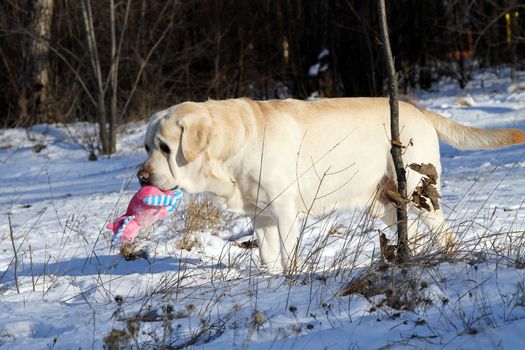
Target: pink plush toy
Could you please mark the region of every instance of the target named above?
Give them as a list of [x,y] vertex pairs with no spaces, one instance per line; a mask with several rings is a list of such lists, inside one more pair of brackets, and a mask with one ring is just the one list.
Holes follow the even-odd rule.
[[146,228],[150,226],[155,222],[161,219],[165,216],[173,212],[182,196],[181,190],[169,191],[162,191],[156,187],[152,186],[144,186],[133,196],[124,215],[119,217],[114,223],[109,223],[106,227],[114,233],[112,240],[113,244],[114,242],[131,243],[137,237],[141,228]]

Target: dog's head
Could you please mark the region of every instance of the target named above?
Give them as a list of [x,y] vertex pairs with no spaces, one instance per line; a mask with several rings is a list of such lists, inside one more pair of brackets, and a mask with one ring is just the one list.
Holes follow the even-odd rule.
[[151,116],[148,126],[145,139],[145,147],[148,157],[137,174],[141,185],[152,185],[164,190],[181,188],[191,193],[205,191],[206,179],[206,166],[208,155],[206,151],[210,144],[212,136],[212,119],[206,107],[196,103],[184,103],[155,113]]

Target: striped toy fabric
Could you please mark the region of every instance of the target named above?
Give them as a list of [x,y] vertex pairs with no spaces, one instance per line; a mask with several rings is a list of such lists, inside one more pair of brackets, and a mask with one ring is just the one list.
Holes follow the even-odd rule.
[[183,194],[180,190],[175,190],[173,193],[173,197],[168,195],[153,195],[145,197],[143,201],[146,204],[152,206],[162,206],[166,207],[169,215],[174,211],[177,206],[179,201]]
[[125,229],[131,221],[135,219],[135,216],[127,216],[120,227],[114,235],[112,239],[112,243],[115,243],[119,241]]
[[176,206],[178,202],[178,201],[182,196],[182,192],[178,190],[174,192],[174,196],[173,197],[168,195],[156,195],[148,196],[143,199],[144,203],[151,206]]

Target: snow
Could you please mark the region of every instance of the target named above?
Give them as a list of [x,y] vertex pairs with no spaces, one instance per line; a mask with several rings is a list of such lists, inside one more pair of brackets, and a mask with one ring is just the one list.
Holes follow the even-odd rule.
[[309,75],[310,77],[314,77],[318,76],[320,72],[325,72],[328,68],[328,64],[324,61],[326,61],[326,58],[330,56],[330,52],[328,49],[324,49],[319,53],[318,58],[318,62],[309,67]]
[[[442,202],[450,224],[461,239],[461,255],[452,261],[436,260],[404,269],[391,269],[376,278],[395,288],[415,280],[414,291],[421,300],[410,310],[398,310],[384,303],[385,294],[338,296],[338,292],[351,280],[364,273],[378,260],[378,228],[393,237],[384,227],[357,212],[336,213],[323,220],[309,219],[301,241],[302,273],[292,276],[276,276],[259,269],[258,250],[241,249],[234,242],[252,238],[248,220],[235,217],[219,230],[208,228],[194,234],[195,246],[189,251],[177,248],[182,236],[183,221],[190,198],[186,196],[176,213],[142,235],[138,247],[147,251],[148,259],[126,261],[110,243],[110,233],[103,227],[125,211],[128,201],[138,188],[135,173],[145,156],[142,146],[145,123],[128,124],[120,130],[117,155],[89,162],[87,144],[96,131],[91,124],[79,123],[71,125],[39,125],[29,129],[0,129],[0,349],[43,349],[102,348],[112,330],[121,331],[121,344],[136,348],[155,348],[166,345],[213,349],[237,348],[266,349],[308,348],[355,349],[379,348],[464,349],[492,348],[519,349],[525,340],[525,262],[523,249],[525,236],[525,146],[492,151],[462,152],[442,144],[443,181]],[[525,106],[524,73],[516,74],[519,79],[511,82],[509,69],[479,71],[464,92],[452,80],[443,80],[429,92],[417,92],[413,97],[420,105],[473,127],[525,127]],[[16,277],[19,293],[16,288],[13,243],[17,251]]]

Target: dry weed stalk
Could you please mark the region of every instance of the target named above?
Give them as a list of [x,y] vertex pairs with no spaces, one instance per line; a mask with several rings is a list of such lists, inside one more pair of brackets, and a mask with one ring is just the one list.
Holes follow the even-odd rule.
[[8,213],[8,222],[10,234],[11,241],[14,255],[14,277],[16,289],[18,294],[20,294],[20,292],[18,280],[18,257],[17,250],[15,244],[14,236],[12,226],[10,215]]
[[206,231],[210,231],[214,233],[225,227],[227,223],[231,220],[231,215],[227,214],[214,204],[207,195],[195,195],[190,198],[187,208],[184,214],[184,221],[183,234],[181,239],[177,244],[177,249],[184,249],[190,251],[196,245],[198,241],[195,236],[195,233]]
[[[237,325],[237,318],[231,325],[224,319],[212,322],[211,310],[217,310],[219,304],[232,295],[240,285],[248,285],[243,290],[252,302],[255,297],[255,306],[253,310],[257,310],[258,287],[264,283],[288,283],[290,295],[298,285],[307,283],[310,287],[311,302],[315,303],[315,296],[324,293],[323,288],[339,276],[349,282],[347,288],[334,298],[339,298],[344,294],[361,294],[371,302],[371,307],[389,313],[392,309],[422,311],[439,299],[434,298],[425,279],[429,276],[436,284],[443,285],[439,263],[445,261],[475,263],[491,258],[499,259],[505,254],[523,256],[516,242],[522,242],[524,236],[521,231],[513,230],[494,229],[491,217],[488,224],[477,221],[477,215],[450,226],[452,230],[472,238],[461,240],[460,250],[452,257],[436,250],[437,238],[424,230],[420,232],[422,237],[417,255],[412,257],[410,265],[400,267],[377,262],[378,252],[370,249],[375,247],[377,227],[373,218],[365,211],[355,211],[349,220],[341,220],[333,210],[321,216],[307,216],[301,227],[301,237],[305,238],[309,230],[315,230],[315,237],[309,236],[308,245],[302,244],[300,265],[295,272],[306,275],[287,276],[286,280],[266,276],[252,268],[252,256],[249,251],[229,255],[232,244],[226,244],[218,258],[214,257],[210,265],[181,269],[175,273],[166,275],[150,292],[150,296],[157,294],[170,295],[174,293],[176,302],[191,300],[193,293],[198,289],[200,294],[205,290],[207,295],[199,300],[203,305],[201,310],[209,310],[209,316],[200,318],[206,321],[192,327],[190,320],[189,331],[176,340],[171,337],[172,327],[170,320],[178,319],[177,315],[187,317],[184,312],[141,316],[136,322],[163,322],[164,336],[155,340],[165,348],[172,349],[205,344],[221,335],[225,327]],[[190,250],[194,243],[194,234],[204,231],[214,232],[225,226],[224,214],[204,196],[192,198],[184,215],[183,238],[177,248],[187,249],[179,245],[188,244]],[[245,345],[250,344],[250,334],[265,324],[264,309],[259,317],[245,318],[248,327]],[[486,324],[495,323],[489,314],[491,306],[483,302],[481,293],[478,299],[474,299],[475,315],[487,315]],[[463,329],[467,332],[475,331],[477,323],[464,314],[454,314],[447,310],[443,317],[456,316],[465,320]],[[337,253],[326,262],[323,251],[329,244],[338,244]],[[516,303],[523,303],[523,284],[515,294]],[[480,250],[488,252],[488,258],[481,258],[474,253]],[[496,239],[503,236],[507,237],[506,245]],[[419,226],[419,218],[413,217],[413,224]],[[242,269],[250,264],[249,275]],[[418,318],[415,323],[421,325],[426,321]],[[185,289],[194,291],[182,292],[181,298],[176,294]],[[237,274],[234,280],[230,274],[232,270]],[[389,248],[388,242],[383,239],[384,247]],[[361,267],[373,260],[368,268]],[[481,232],[473,236],[472,230]],[[310,309],[309,305],[306,309],[307,315]],[[454,317],[449,322],[457,322]],[[479,214],[483,208],[476,209]]]
[[378,296],[382,296],[377,302],[373,302],[374,308],[387,306],[393,309],[415,311],[420,307],[427,307],[432,304],[432,300],[428,296],[426,291],[428,284],[422,276],[426,269],[425,265],[419,262],[415,263],[410,262],[410,266],[400,267],[386,263],[380,262],[372,264],[351,280],[338,294],[340,296],[350,296],[358,293],[372,302],[372,297]]

